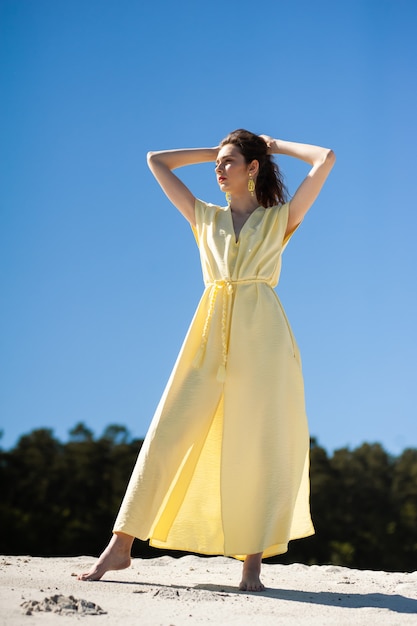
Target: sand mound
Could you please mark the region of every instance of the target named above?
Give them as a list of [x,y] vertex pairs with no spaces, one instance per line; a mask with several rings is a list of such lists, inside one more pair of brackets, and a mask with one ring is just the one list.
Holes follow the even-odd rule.
[[31,615],[35,612],[50,612],[65,615],[77,614],[90,615],[101,615],[107,613],[101,607],[94,603],[83,599],[76,599],[73,595],[67,596],[57,594],[50,597],[45,597],[43,601],[32,600],[26,601],[21,604],[22,609],[26,615]]

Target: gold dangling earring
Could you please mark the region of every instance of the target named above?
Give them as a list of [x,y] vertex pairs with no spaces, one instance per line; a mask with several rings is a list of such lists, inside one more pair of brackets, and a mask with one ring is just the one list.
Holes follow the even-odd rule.
[[255,186],[255,184],[251,176],[251,174],[248,181],[248,191],[250,192],[251,196],[254,196]]
[[229,207],[230,207],[231,201],[231,194],[230,192],[226,192],[225,197],[226,195],[226,200]]

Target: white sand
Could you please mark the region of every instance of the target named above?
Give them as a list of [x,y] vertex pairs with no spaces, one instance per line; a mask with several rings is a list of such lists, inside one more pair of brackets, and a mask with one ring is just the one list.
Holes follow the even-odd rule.
[[[134,559],[131,569],[108,573],[101,582],[79,582],[73,574],[88,570],[94,559],[89,557],[65,558],[0,557],[0,624],[5,626],[47,624],[63,626],[82,622],[84,626],[99,626],[120,624],[124,626],[180,626],[184,624],[232,624],[242,626],[307,624],[311,626],[340,625],[369,626],[378,625],[403,626],[417,623],[417,573],[389,573],[378,571],[362,571],[332,566],[276,565],[263,565],[263,581],[267,588],[266,592],[256,593],[238,592],[237,585],[240,579],[241,563],[224,557],[204,558],[189,555],[180,559],[165,557],[149,560]],[[20,605],[27,600],[41,600],[59,594],[96,603],[107,613],[103,615],[65,615],[43,612],[26,615]]]

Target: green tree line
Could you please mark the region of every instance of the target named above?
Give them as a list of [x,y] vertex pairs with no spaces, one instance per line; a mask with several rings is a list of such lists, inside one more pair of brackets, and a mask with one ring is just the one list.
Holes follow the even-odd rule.
[[[70,431],[68,441],[63,443],[54,437],[52,429],[39,429],[21,437],[15,447],[9,451],[0,450],[0,553],[8,555],[65,556],[85,554],[98,555],[107,543],[122,498],[142,441],[131,438],[125,426],[109,425],[98,439],[84,424],[79,423]],[[291,542],[288,554],[270,560],[283,563],[333,564],[365,569],[382,569],[388,571],[412,571],[416,570],[417,542],[417,449],[407,449],[399,456],[391,456],[378,444],[364,444],[353,450],[343,448],[330,455],[312,438],[311,445],[311,506],[316,535],[310,538]],[[134,556],[149,557],[163,554],[160,550],[150,548],[147,542],[134,543]]]

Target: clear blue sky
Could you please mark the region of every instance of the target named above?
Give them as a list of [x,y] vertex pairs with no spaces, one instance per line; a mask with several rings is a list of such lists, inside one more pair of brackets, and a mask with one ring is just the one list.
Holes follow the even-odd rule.
[[[98,436],[110,422],[126,425],[133,436],[144,436],[203,289],[197,249],[187,223],[166,200],[146,167],[147,150],[214,145],[230,130],[240,127],[286,139],[326,145],[336,150],[337,163],[322,194],[284,254],[283,276],[277,289],[299,343],[303,360],[310,431],[327,450],[377,441],[393,454],[417,445],[417,331],[417,210],[415,198],[417,119],[417,4],[412,0],[378,0],[226,2],[114,0],[0,0],[1,97],[0,101],[1,163],[0,218],[1,423],[3,448],[12,447],[22,433],[48,426],[64,441],[70,428],[83,420]],[[224,204],[210,164],[184,169],[183,177],[197,197]],[[308,170],[305,164],[283,157],[279,161],[292,193]]]

